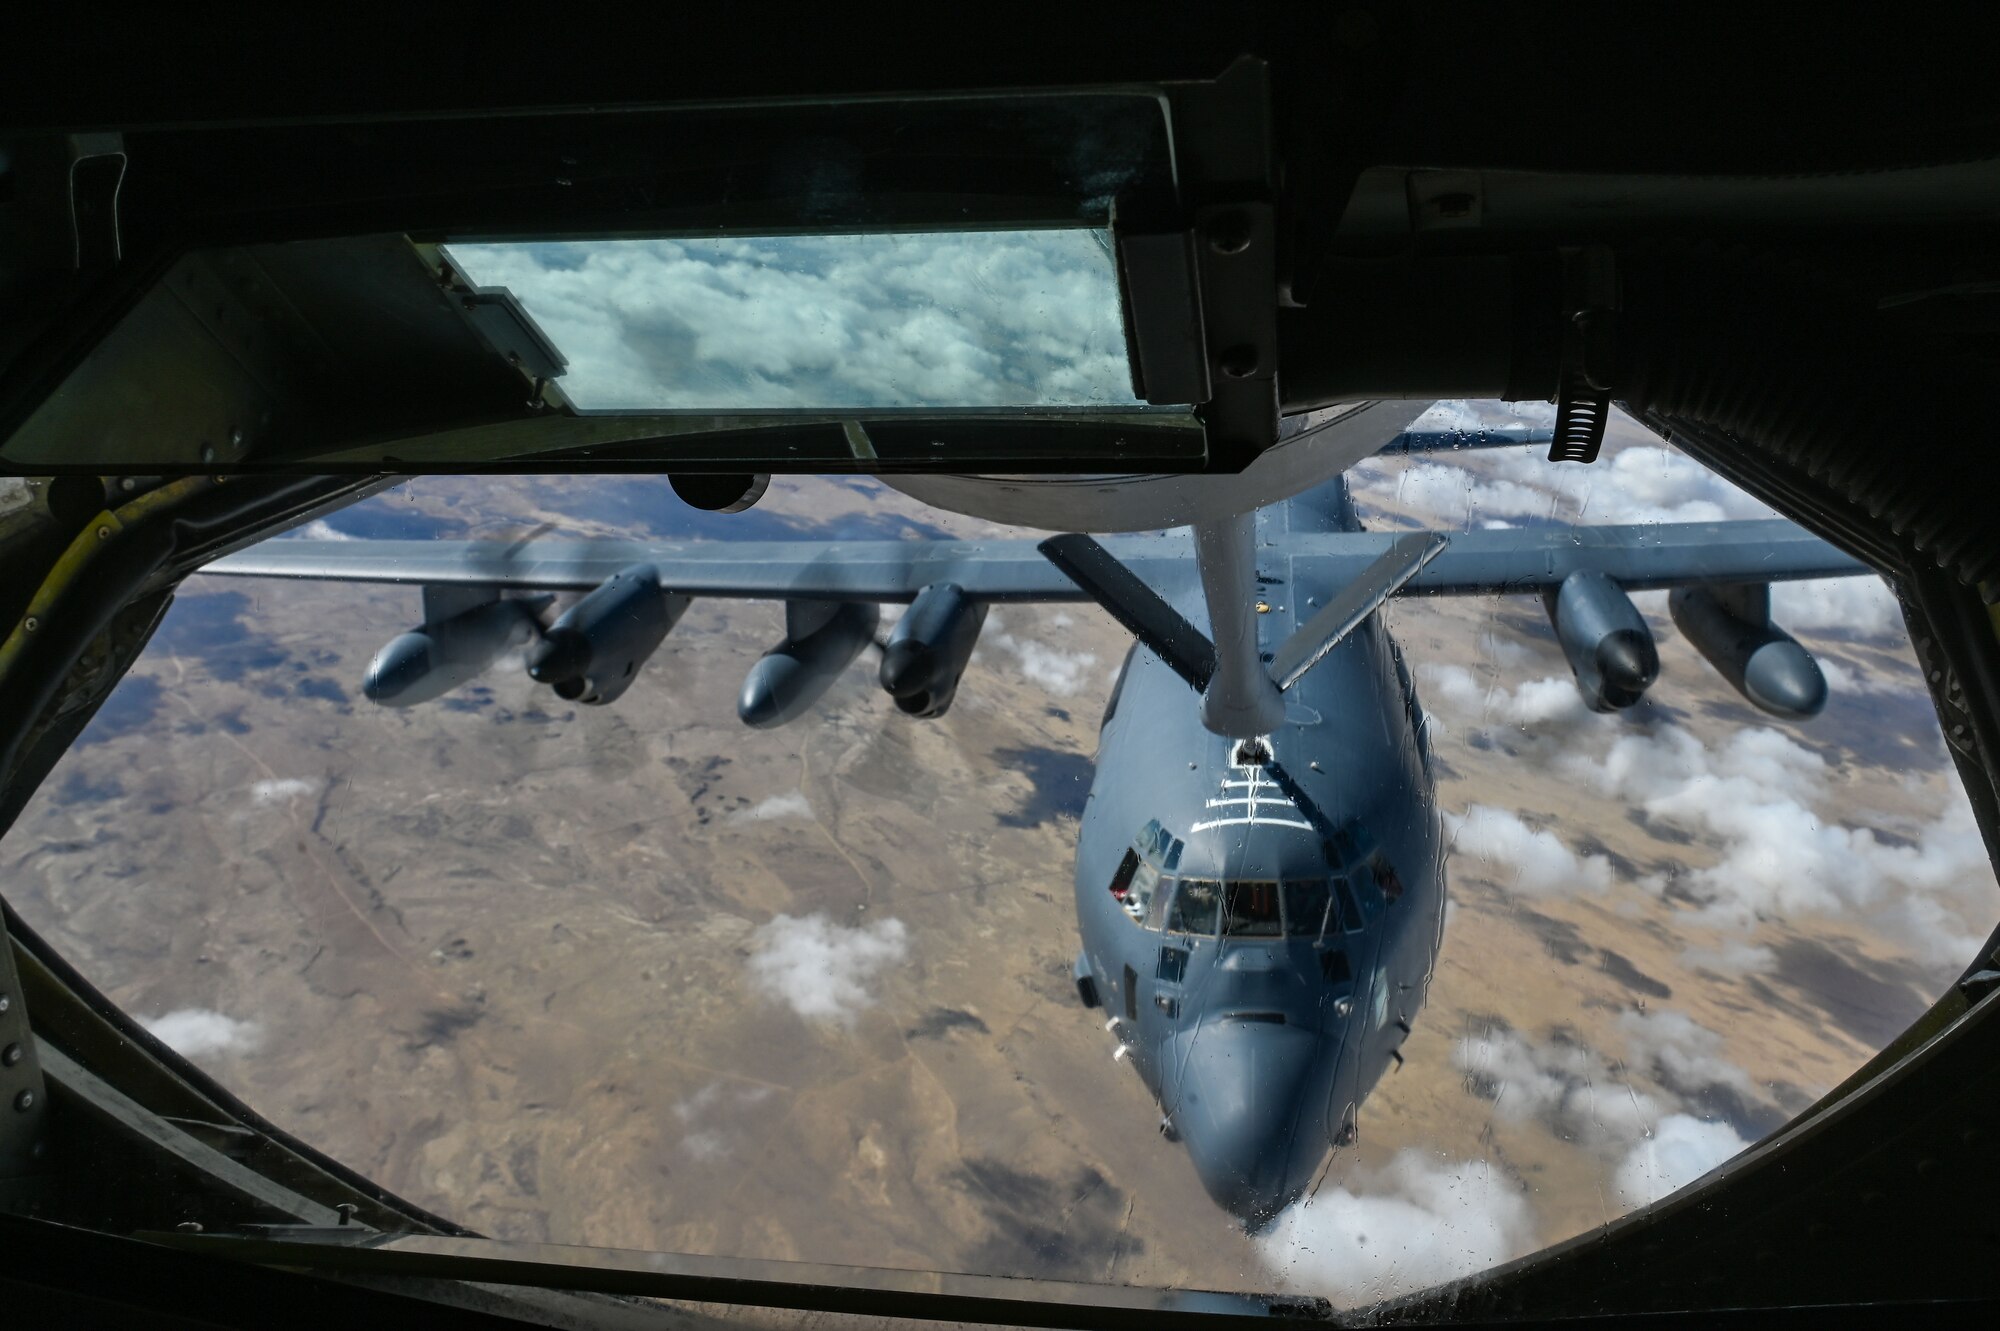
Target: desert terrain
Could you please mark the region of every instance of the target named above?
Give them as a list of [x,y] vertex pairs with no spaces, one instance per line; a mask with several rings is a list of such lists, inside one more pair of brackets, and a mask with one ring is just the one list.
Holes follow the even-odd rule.
[[[777,605],[699,601],[623,698],[606,709],[562,704],[509,661],[439,703],[402,711],[368,705],[358,683],[371,653],[420,617],[416,589],[195,577],[143,658],[0,847],[0,892],[109,994],[277,1122],[411,1199],[494,1235],[573,1243],[1137,1283],[1310,1290],[1349,1304],[1478,1268],[1599,1225],[1689,1180],[1783,1123],[1901,1031],[1970,956],[2000,903],[1892,604],[1879,584],[1780,594],[1776,612],[1826,666],[1834,695],[1822,717],[1792,726],[1756,713],[1675,634],[1660,596],[1640,598],[1659,643],[1663,675],[1644,704],[1616,717],[1584,711],[1540,605],[1532,598],[1397,602],[1387,611],[1432,722],[1453,900],[1434,984],[1401,1069],[1376,1091],[1315,1195],[1252,1237],[1211,1204],[1142,1088],[1072,989],[1071,853],[1102,711],[1127,638],[1095,607],[997,608],[949,715],[920,723],[896,714],[864,656],[807,719],[770,733],[745,729],[732,711],[744,670],[781,635]],[[908,538],[995,532],[859,480],[783,479],[751,514],[691,515],[656,477],[424,479],[326,519],[315,535],[509,537],[551,523],[563,536]],[[1513,453],[1367,464],[1355,477],[1360,501],[1380,526],[1747,516],[1755,506],[1622,422],[1599,465],[1562,472]]]

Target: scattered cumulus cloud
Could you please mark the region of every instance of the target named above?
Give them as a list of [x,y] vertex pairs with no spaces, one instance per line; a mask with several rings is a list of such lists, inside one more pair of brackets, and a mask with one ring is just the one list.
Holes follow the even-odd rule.
[[332,540],[345,541],[355,539],[353,536],[336,528],[322,518],[313,520],[297,530],[296,534],[300,537],[317,540]]
[[1729,1124],[1678,1113],[1665,1117],[1649,1137],[1635,1145],[1622,1161],[1615,1174],[1615,1186],[1620,1199],[1633,1208],[1652,1203],[1694,1182],[1750,1145]]
[[1013,657],[1017,666],[1030,681],[1058,696],[1072,696],[1093,683],[1098,659],[1094,653],[1064,651],[1031,638],[1016,635],[1005,630],[999,614],[989,614],[981,639],[981,646],[996,649]]
[[261,1041],[262,1029],[257,1022],[236,1020],[213,1010],[198,1008],[177,1009],[157,1018],[139,1018],[139,1023],[153,1035],[178,1053],[190,1058],[219,1053],[239,1053],[253,1051]]
[[803,1018],[851,1025],[857,1013],[875,1001],[870,986],[880,974],[907,958],[907,928],[893,917],[859,927],[840,926],[819,912],[802,918],[780,915],[754,931],[748,966],[752,988],[774,993]]
[[802,791],[795,790],[787,793],[771,796],[732,815],[733,820],[757,822],[791,818],[809,818],[813,816],[810,804]]
[[773,1091],[768,1086],[727,1084],[716,1080],[705,1085],[689,1096],[674,1103],[672,1113],[685,1130],[678,1148],[697,1162],[715,1162],[730,1158],[734,1154],[723,1125],[714,1125],[716,1118],[730,1119],[745,1109],[769,1098]]
[[318,789],[314,783],[295,778],[258,780],[251,785],[251,798],[253,803],[260,806],[274,805],[294,798],[313,794]]
[[1485,1162],[1439,1163],[1417,1149],[1404,1149],[1382,1170],[1356,1176],[1286,1209],[1257,1241],[1262,1260],[1292,1287],[1350,1305],[1397,1296],[1480,1271],[1538,1247],[1533,1215],[1519,1187]]
[[1983,842],[1963,797],[1948,798],[1937,817],[1896,838],[1826,820],[1816,810],[1829,793],[1830,775],[1825,759],[1776,730],[1760,727],[1738,731],[1711,748],[1677,727],[1662,727],[1651,733],[1624,733],[1615,738],[1601,759],[1578,754],[1567,761],[1573,775],[1644,810],[1647,818],[1678,825],[1707,838],[1720,851],[1715,865],[1688,870],[1672,880],[1656,875],[1640,881],[1660,892],[1671,886],[1699,902],[1704,923],[1737,930],[1762,919],[1804,915],[1849,915],[1871,920],[1932,965],[1958,965],[1969,957],[1978,937],[1960,911],[1990,908],[1992,877]]
[[1691,969],[1704,969],[1724,975],[1734,976],[1768,972],[1777,967],[1776,953],[1769,947],[1740,942],[1725,941],[1713,946],[1689,946],[1680,953],[1681,963]]
[[1461,815],[1446,813],[1445,820],[1453,855],[1481,860],[1488,873],[1510,890],[1531,896],[1602,892],[1609,888],[1614,877],[1610,861],[1602,855],[1576,855],[1551,832],[1531,828],[1512,812],[1474,803]]
[[1701,1097],[1721,1088],[1747,1101],[1759,1097],[1759,1089],[1745,1070],[1725,1057],[1723,1036],[1681,1013],[1668,1010],[1651,1012],[1625,1012],[1618,1018],[1632,1066],[1645,1071],[1659,1085],[1683,1096]]
[[1461,1039],[1453,1049],[1452,1064],[1464,1074],[1467,1090],[1492,1102],[1494,1117],[1502,1122],[1538,1122],[1562,1139],[1592,1146],[1640,1141],[1664,1110],[1658,1098],[1635,1088],[1621,1070],[1614,1070],[1598,1053],[1583,1044],[1563,1038],[1540,1043],[1511,1030],[1497,1029]]
[[1575,683],[1570,678],[1550,676],[1524,682],[1510,688],[1493,680],[1483,680],[1466,666],[1424,662],[1416,667],[1423,697],[1438,702],[1449,712],[1461,718],[1500,722],[1522,727],[1547,727],[1554,723],[1588,723],[1596,717],[1584,704]]
[[1772,587],[1772,617],[1778,624],[1790,630],[1843,632],[1862,638],[1894,637],[1907,631],[1899,602],[1881,578],[1869,576],[1796,582],[1775,583]]

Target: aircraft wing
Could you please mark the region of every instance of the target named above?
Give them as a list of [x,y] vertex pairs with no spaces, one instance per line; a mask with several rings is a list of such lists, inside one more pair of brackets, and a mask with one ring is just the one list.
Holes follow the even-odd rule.
[[[692,597],[910,602],[924,586],[952,582],[977,601],[1077,602],[1090,599],[1029,540],[713,541],[658,544],[544,541],[517,548],[497,541],[276,540],[208,564],[206,572],[224,575],[584,592],[634,564],[652,565],[662,586]],[[1477,595],[1531,592],[1558,585],[1572,572],[1594,569],[1630,592],[1709,583],[1765,582],[1861,575],[1871,568],[1791,523],[1780,519],[1715,523],[1514,528],[1448,533],[1446,547],[1400,588],[1399,595]],[[1295,569],[1329,585],[1345,585],[1366,572],[1404,532],[1297,534],[1287,544]],[[1101,538],[1102,547],[1145,582],[1170,586],[1193,575],[1193,544],[1184,531],[1165,534]]]

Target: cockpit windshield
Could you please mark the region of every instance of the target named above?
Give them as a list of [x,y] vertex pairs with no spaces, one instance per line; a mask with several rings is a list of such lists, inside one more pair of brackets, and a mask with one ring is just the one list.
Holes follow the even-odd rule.
[[[1320,877],[1282,880],[1236,880],[1182,879],[1165,913],[1169,932],[1236,937],[1318,936],[1341,928],[1339,912],[1332,910],[1333,892],[1329,878]],[[1343,878],[1340,882],[1343,900],[1354,900]],[[1358,927],[1361,917],[1356,907],[1352,927]],[[1160,890],[1163,896],[1171,880],[1164,881]]]

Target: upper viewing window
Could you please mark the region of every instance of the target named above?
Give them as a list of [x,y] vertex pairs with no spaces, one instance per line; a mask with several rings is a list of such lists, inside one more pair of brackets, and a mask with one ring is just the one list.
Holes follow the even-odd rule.
[[1076,408],[1135,409],[1110,238],[1102,229],[1071,228],[913,234],[853,234],[451,245],[448,253],[474,283],[510,289],[569,363],[561,384],[572,402],[583,410],[700,411]]

